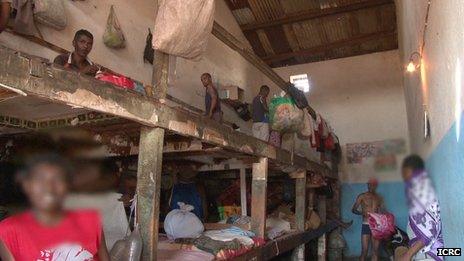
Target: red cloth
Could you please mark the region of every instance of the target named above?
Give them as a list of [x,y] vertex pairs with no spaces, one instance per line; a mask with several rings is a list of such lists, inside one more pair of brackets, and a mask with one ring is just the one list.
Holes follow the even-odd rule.
[[102,81],[111,83],[118,86],[122,88],[133,90],[134,88],[134,82],[130,79],[124,76],[112,74],[110,73],[104,72],[103,73],[99,73],[96,77],[97,79]]
[[[45,260],[98,260],[97,254],[101,240],[102,227],[98,213],[94,211],[81,210],[79,211],[67,211],[63,219],[58,225],[51,227],[40,224],[35,218],[31,212],[27,212],[7,218],[0,223],[0,239],[10,251],[16,261]],[[73,255],[73,259],[68,257]]]

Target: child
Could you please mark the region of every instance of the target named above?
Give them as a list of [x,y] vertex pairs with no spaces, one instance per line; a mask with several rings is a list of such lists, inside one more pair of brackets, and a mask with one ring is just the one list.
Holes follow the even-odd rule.
[[23,213],[7,218],[0,223],[0,258],[5,261],[15,260],[109,260],[109,257],[99,216],[95,211],[66,211],[63,207],[63,203],[68,190],[69,174],[68,164],[56,154],[48,154],[35,157],[26,164],[26,168],[21,174],[21,181],[23,189],[30,203],[31,209]]

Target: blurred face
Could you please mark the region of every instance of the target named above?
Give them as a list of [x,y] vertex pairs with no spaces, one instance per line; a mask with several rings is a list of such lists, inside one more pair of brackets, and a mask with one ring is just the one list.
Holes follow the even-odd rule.
[[375,192],[377,188],[377,184],[375,183],[368,183],[367,186],[368,184],[368,188],[369,192]]
[[53,165],[44,163],[36,166],[29,175],[30,176],[23,181],[24,190],[33,208],[42,211],[52,211],[61,209],[63,204],[64,198],[67,192],[67,188],[68,186],[65,172],[60,167]]
[[411,179],[413,172],[414,171],[410,168],[407,167],[403,168],[402,169],[402,176],[405,182],[406,181],[407,181]]
[[81,35],[74,41],[73,40],[73,45],[75,49],[75,51],[78,55],[83,57],[87,57],[90,52],[91,52],[93,44],[93,39],[88,37],[89,36]]
[[201,81],[204,87],[205,87],[209,86],[212,82],[211,77],[207,74],[203,74],[201,77]]
[[263,96],[263,97],[267,98],[270,92],[270,90],[268,89],[264,89],[262,94]]

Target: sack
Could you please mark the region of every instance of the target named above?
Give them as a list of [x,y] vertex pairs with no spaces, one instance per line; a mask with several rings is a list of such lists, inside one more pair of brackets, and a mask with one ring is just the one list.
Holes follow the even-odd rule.
[[159,0],[159,7],[156,19],[154,29],[156,36],[153,40],[153,45],[154,49],[166,53],[188,59],[198,59],[205,52],[208,40],[210,38],[214,20],[214,0]]
[[372,236],[376,239],[381,240],[389,238],[393,234],[396,232],[394,216],[392,214],[388,213],[383,214],[375,213],[368,213],[368,220],[369,226],[371,230]]
[[317,213],[313,210],[311,210],[305,223],[305,228],[306,230],[311,229],[313,230],[319,228],[321,224],[321,220]]
[[116,242],[110,252],[110,260],[115,261],[139,261],[141,256],[142,250],[142,239],[138,229],[138,225],[130,235],[130,236]]
[[305,95],[304,96],[304,92],[298,89],[292,84],[290,85],[288,85],[287,93],[292,97],[295,102],[296,106],[301,109],[305,109],[305,108],[309,107],[309,105]]
[[124,76],[115,75],[110,73],[105,72],[101,72],[96,75],[96,79],[106,82],[108,82],[123,88],[133,90],[134,88],[134,83],[131,79]]
[[153,35],[149,27],[148,32],[148,34],[146,38],[146,44],[145,46],[143,58],[144,58],[144,62],[148,62],[151,64],[153,64],[154,58],[154,50],[152,44],[153,39]]
[[56,29],[58,30],[62,30],[66,27],[67,23],[67,19],[63,0],[34,0],[34,19],[38,22]]
[[169,212],[166,217],[164,221],[164,229],[169,239],[184,238],[197,238],[204,231],[204,227],[199,218],[195,214],[191,212],[193,210],[193,206],[178,202],[180,209],[175,209]]
[[288,97],[277,97],[272,99],[269,108],[270,112],[270,116],[271,128],[281,133],[292,132],[297,132],[302,129],[303,125],[303,111],[297,108],[292,98]]
[[107,21],[107,25],[105,31],[103,35],[103,40],[104,44],[108,47],[117,49],[125,47],[125,37],[115,13],[113,4],[110,9],[110,13]]

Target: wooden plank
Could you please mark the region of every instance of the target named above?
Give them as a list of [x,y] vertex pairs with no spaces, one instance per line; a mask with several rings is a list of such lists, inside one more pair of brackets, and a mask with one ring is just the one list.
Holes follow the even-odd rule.
[[270,27],[310,20],[342,13],[352,12],[357,10],[376,7],[384,5],[394,5],[394,0],[370,0],[348,5],[341,6],[330,8],[318,9],[314,9],[297,13],[293,15],[283,17],[279,19],[275,19],[270,21],[247,24],[241,26],[242,31],[252,31],[265,28]]
[[[296,226],[299,231],[305,231],[306,211],[306,172],[304,172],[304,177],[295,179],[295,193],[296,197],[295,210]],[[293,252],[292,256],[292,260],[305,261],[305,248],[304,243],[296,248]]]
[[[323,234],[318,240],[318,248],[317,252],[318,256],[318,261],[326,261],[327,259],[327,234]],[[322,223],[325,224],[326,222],[326,217],[327,209],[326,200],[325,196],[320,196],[318,202],[318,213]]]
[[159,204],[160,198],[160,190],[162,166],[162,156],[164,136],[164,130],[159,128],[154,128],[142,127],[141,132],[139,148],[137,194],[137,207],[139,228],[142,236],[143,247],[142,260],[147,261],[156,260],[158,233]]
[[253,164],[252,173],[252,206],[251,210],[252,224],[252,231],[259,237],[264,238],[265,236],[266,219],[267,201],[267,189],[268,167],[268,158],[261,158],[259,163]]
[[[281,254],[291,250],[300,245],[305,244],[312,240],[316,239],[340,226],[337,222],[331,221],[317,229],[308,231],[291,233],[292,234],[287,234],[268,242],[264,245],[233,259],[234,260],[269,260]],[[256,258],[258,259],[251,259]]]
[[293,156],[287,151],[277,148],[255,138],[233,130],[218,123],[190,113],[173,108],[138,94],[126,91],[113,85],[60,68],[41,63],[43,70],[36,70],[46,72],[42,75],[30,76],[29,71],[31,58],[9,49],[0,47],[0,60],[8,62],[0,63],[0,83],[21,92],[55,102],[83,108],[135,121],[145,126],[163,128],[183,136],[200,139],[206,143],[235,151],[244,154],[260,157],[266,157],[284,166],[293,165],[315,172],[329,174],[328,169],[320,164],[299,156]]
[[[239,227],[240,228],[244,230],[251,230],[251,225],[249,224],[232,224],[214,223],[203,223],[205,230],[218,230],[230,228],[233,226]],[[164,227],[164,222],[159,222],[159,227],[162,228]]]
[[278,54],[270,56],[263,57],[263,60],[269,63],[270,62],[288,59],[297,56],[305,56],[315,54],[313,53],[323,52],[334,49],[355,45],[368,41],[393,37],[397,34],[396,30],[384,30],[386,31],[375,32],[373,33],[363,34],[350,38],[317,46],[295,52],[290,52]]
[[241,215],[243,216],[247,216],[247,199],[246,194],[247,196],[247,192],[246,187],[247,189],[246,182],[246,169],[242,167],[241,169],[240,167],[240,187],[241,205]]

